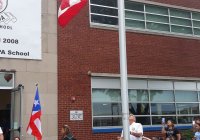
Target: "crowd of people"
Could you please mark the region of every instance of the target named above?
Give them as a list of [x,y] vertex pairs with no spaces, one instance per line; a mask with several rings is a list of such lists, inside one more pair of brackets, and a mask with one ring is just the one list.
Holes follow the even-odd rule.
[[[176,128],[172,120],[167,120],[167,123],[163,122],[162,121],[162,126],[161,133],[165,135],[165,137],[163,138],[152,137],[152,138],[145,137],[143,134],[143,127],[141,123],[137,123],[136,121],[136,117],[132,114],[129,115],[129,119],[130,127],[129,125],[130,135],[130,140],[182,140],[180,131]],[[192,131],[194,135],[193,136],[192,140],[200,140],[200,117],[195,117],[192,126]],[[69,126],[64,124],[61,130],[62,138],[61,140],[76,140],[74,136],[72,134]],[[4,140],[4,137],[2,128],[0,126],[0,140]],[[117,140],[124,140],[123,135],[123,131],[122,129],[121,136],[117,137]],[[20,138],[18,137],[16,137],[12,140],[20,140]]]
[[[130,135],[130,140],[182,140],[180,131],[176,128],[173,121],[171,120],[167,120],[167,122],[162,122],[162,126],[161,131],[162,134],[166,136],[162,137],[155,137],[149,138],[144,136],[143,133],[143,127],[141,123],[136,123],[136,119],[134,115],[132,114],[130,114],[129,119],[130,127],[129,125]],[[200,117],[196,117],[193,122],[194,122],[192,126],[193,137],[192,140],[200,140]],[[123,135],[123,129],[121,135],[122,136],[117,137],[117,140],[124,140]],[[185,139],[189,140],[188,138]]]

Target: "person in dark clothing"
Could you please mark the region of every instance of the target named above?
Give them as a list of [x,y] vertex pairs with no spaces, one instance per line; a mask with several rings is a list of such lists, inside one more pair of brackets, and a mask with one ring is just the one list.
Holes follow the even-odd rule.
[[76,140],[72,134],[68,125],[63,125],[62,130],[61,128],[62,139],[60,140]]
[[162,131],[163,134],[166,134],[166,140],[181,140],[181,136],[179,131],[176,127],[175,129],[174,123],[170,120],[168,120],[167,123],[167,127],[165,127],[165,124],[163,124]]

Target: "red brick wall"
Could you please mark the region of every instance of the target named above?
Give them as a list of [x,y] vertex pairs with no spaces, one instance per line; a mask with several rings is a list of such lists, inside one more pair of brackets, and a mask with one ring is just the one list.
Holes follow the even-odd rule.
[[[74,135],[80,140],[111,140],[116,138],[120,134],[118,133],[92,134],[91,96],[91,80],[87,73],[89,71],[97,73],[114,73],[119,74],[119,60],[118,37],[118,31],[90,28],[89,21],[88,5],[81,10],[81,12],[64,28],[58,27],[58,124],[59,132],[62,125],[66,124],[70,125]],[[199,56],[200,48],[200,40],[161,36],[144,34],[129,32],[127,35],[127,56],[128,74],[148,75],[165,76],[197,77],[200,77],[200,54]],[[165,0],[165,3],[200,8],[200,2],[196,0],[192,2],[187,0]],[[69,110],[83,110],[84,114],[84,121],[69,121]],[[145,132],[145,135],[150,137],[156,135],[160,132],[154,134]],[[73,102],[70,100],[71,96],[75,96],[76,100]],[[164,0],[156,0],[160,2]]]

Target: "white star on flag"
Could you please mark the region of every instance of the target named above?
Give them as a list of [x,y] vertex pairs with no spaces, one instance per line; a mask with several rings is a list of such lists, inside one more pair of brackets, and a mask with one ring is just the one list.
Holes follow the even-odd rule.
[[39,106],[39,100],[34,100],[34,102],[35,108],[38,104]]

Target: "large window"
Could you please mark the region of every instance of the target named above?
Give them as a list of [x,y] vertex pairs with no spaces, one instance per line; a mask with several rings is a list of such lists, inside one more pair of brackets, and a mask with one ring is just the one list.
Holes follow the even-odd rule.
[[[137,122],[141,123],[145,126],[155,126],[161,124],[161,120],[164,116],[164,118],[173,120],[176,124],[187,125],[187,124],[191,125],[193,117],[200,115],[199,106],[200,101],[199,96],[200,86],[200,82],[196,81],[180,81],[164,80],[142,79],[135,79],[133,78],[128,80],[128,93],[129,101],[128,99],[129,108],[129,112],[136,115]],[[92,80],[92,99],[93,121],[93,128],[106,127],[117,127],[122,126],[122,104],[121,97],[120,84],[120,80],[117,78],[93,77]]]
[[[179,9],[149,4],[136,2],[129,0],[125,0],[125,22],[127,29],[140,30],[154,32],[160,32],[170,34],[175,34],[193,36],[199,37],[200,35],[200,13],[198,12]],[[118,15],[117,0],[90,0],[90,18],[91,24],[95,25],[100,26],[116,27],[118,24]]]

